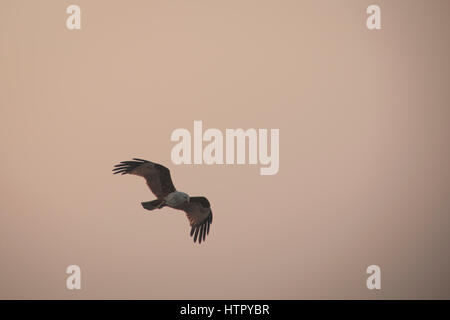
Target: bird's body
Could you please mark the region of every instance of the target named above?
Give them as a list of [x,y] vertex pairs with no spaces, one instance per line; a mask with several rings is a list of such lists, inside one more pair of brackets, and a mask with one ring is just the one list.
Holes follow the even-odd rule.
[[183,192],[178,191],[174,191],[166,196],[164,199],[166,205],[172,208],[178,209],[181,206],[185,203],[188,203],[190,199],[189,195]]
[[212,222],[212,211],[209,201],[204,197],[191,197],[186,193],[176,190],[172,182],[169,169],[159,164],[145,160],[133,158],[133,161],[124,161],[117,165],[113,168],[114,173],[129,174],[137,175],[145,178],[148,186],[158,199],[141,203],[144,208],[148,210],[160,209],[166,206],[174,209],[181,210],[185,212],[191,226],[191,236],[194,236],[194,242],[199,238],[199,243],[205,240],[207,234],[209,234],[210,225]]

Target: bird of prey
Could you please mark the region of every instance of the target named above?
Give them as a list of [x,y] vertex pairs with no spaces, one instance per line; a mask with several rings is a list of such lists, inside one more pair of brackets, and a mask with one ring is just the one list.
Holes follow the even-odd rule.
[[201,196],[197,197],[191,197],[187,194],[176,190],[172,181],[169,169],[162,165],[133,157],[133,161],[123,161],[116,165],[113,170],[114,174],[131,174],[143,177],[145,178],[148,186],[157,199],[141,203],[144,208],[148,210],[160,209],[167,206],[175,209],[184,211],[189,221],[191,228],[190,237],[194,236],[194,244],[198,238],[199,244],[205,240],[206,236],[209,232],[213,217],[211,207],[207,198]]

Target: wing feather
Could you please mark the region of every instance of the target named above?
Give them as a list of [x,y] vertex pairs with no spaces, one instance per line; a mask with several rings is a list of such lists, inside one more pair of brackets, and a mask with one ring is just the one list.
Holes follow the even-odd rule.
[[206,239],[206,235],[210,233],[209,232],[210,226],[212,222],[212,212],[209,201],[204,197],[190,197],[190,202],[183,205],[180,209],[185,211],[186,215],[191,227],[190,236],[194,236],[194,243],[198,239],[200,243]]
[[145,160],[137,158],[133,158],[133,161],[123,161],[116,165],[115,165],[113,170],[114,174],[131,174],[143,177],[145,178],[148,186],[156,197],[160,200],[172,192],[176,191],[172,181],[169,169],[159,164],[155,163]]

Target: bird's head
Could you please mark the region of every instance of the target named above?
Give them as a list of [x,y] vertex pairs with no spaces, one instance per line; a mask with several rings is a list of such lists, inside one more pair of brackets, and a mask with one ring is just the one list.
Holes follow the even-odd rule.
[[190,198],[189,195],[183,192],[179,192],[179,194],[182,200],[183,198],[184,202],[190,203],[188,202],[190,202]]

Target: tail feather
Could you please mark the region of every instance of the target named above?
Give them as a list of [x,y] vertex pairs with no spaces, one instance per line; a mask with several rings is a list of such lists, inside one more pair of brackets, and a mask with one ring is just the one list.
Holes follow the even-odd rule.
[[164,200],[159,199],[155,199],[157,200],[154,200],[146,202],[141,202],[141,204],[145,209],[150,210],[159,209],[165,206]]

